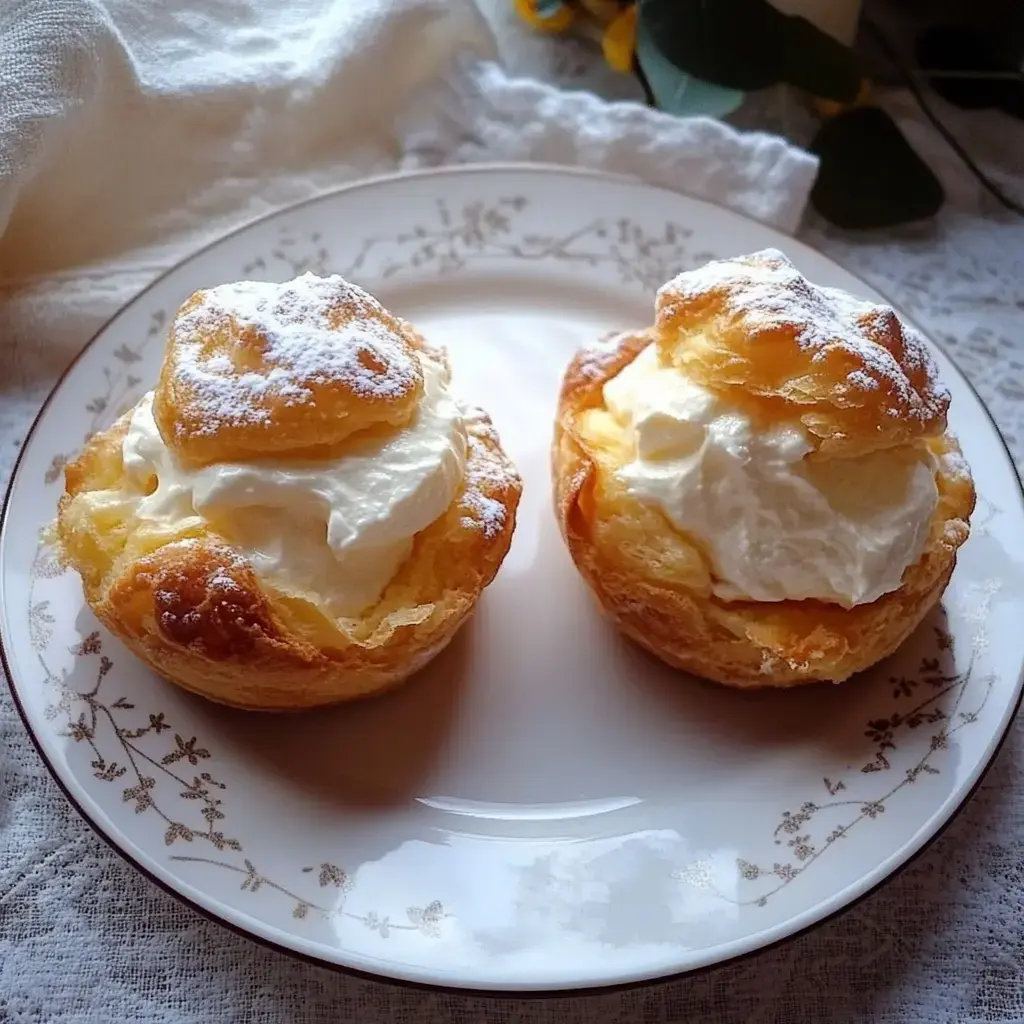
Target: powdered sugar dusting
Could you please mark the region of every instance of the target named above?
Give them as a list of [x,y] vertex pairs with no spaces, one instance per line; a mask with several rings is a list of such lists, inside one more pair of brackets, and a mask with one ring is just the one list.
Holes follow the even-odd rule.
[[462,500],[461,506],[473,514],[462,518],[462,525],[471,528],[480,528],[487,539],[493,539],[501,533],[507,517],[507,510],[500,502],[477,491],[467,491]]
[[604,378],[608,366],[618,358],[621,346],[624,341],[636,333],[635,332],[617,332],[604,336],[582,348],[577,354],[576,363],[580,375],[589,380],[599,380]]
[[[367,293],[336,275],[323,278],[307,273],[285,284],[249,281],[220,285],[202,293],[199,303],[177,318],[174,327],[177,350],[176,376],[187,388],[201,424],[191,432],[214,433],[222,424],[251,425],[270,422],[272,404],[305,405],[313,400],[312,387],[340,383],[358,399],[398,400],[414,389],[421,378],[417,357],[381,318],[387,316],[382,306]],[[212,331],[233,321],[241,328],[233,346],[239,363],[222,350],[208,355],[203,351]],[[343,305],[352,318],[339,327],[331,326],[329,314]]]
[[[222,566],[209,576],[207,583],[207,587],[215,589],[225,591],[241,592],[243,588],[239,584],[235,578],[230,574],[228,567]],[[236,557],[232,561],[231,567],[237,571],[241,567],[239,564],[240,559]]]
[[863,390],[872,390],[877,389],[878,385],[877,381],[868,373],[862,370],[855,370],[849,373],[848,378],[849,383],[854,387]]
[[[880,390],[900,405],[900,414],[930,419],[948,402],[948,393],[937,383],[937,370],[926,343],[919,333],[899,322],[892,309],[857,298],[841,290],[812,284],[806,280],[782,252],[768,248],[750,256],[716,261],[679,275],[659,290],[658,309],[678,301],[690,302],[714,292],[726,311],[751,332],[791,329],[799,348],[810,355],[812,364],[825,362],[843,351],[855,367],[848,372],[847,385],[851,390],[870,391]],[[894,336],[903,343],[895,347],[899,357],[871,337],[872,333],[882,338]],[[921,393],[911,383],[910,376],[923,377],[927,384]]]
[[973,478],[969,465],[961,452],[955,449],[950,449],[941,455],[942,470],[951,478],[963,481],[969,481]]
[[461,523],[464,527],[481,529],[488,540],[499,536],[506,524],[508,511],[502,502],[490,496],[491,493],[504,493],[518,482],[518,476],[512,466],[493,452],[483,438],[488,438],[496,445],[497,435],[486,416],[476,410],[467,410],[467,422],[476,419],[468,439],[468,452],[464,493],[459,506],[469,514],[462,516]]
[[487,440],[495,446],[500,446],[500,440],[497,432],[488,414],[480,407],[468,404],[463,404],[463,420],[467,427],[471,431],[469,441],[471,448],[475,445],[478,452],[483,448],[482,441]]

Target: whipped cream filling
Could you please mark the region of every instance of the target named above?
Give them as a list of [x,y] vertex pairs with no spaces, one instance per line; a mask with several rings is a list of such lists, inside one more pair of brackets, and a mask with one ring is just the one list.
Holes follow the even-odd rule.
[[136,515],[156,529],[178,529],[197,516],[239,549],[260,576],[284,594],[313,595],[336,617],[357,616],[375,603],[411,551],[414,536],[440,517],[457,497],[465,471],[467,440],[463,409],[448,391],[443,369],[423,355],[424,394],[412,421],[389,435],[355,438],[343,457],[320,461],[271,460],[219,463],[192,470],[182,467],[165,444],[154,420],[152,391],[135,408],[122,449],[126,476],[143,493],[155,475],[156,489],[138,499]]
[[634,497],[658,507],[677,529],[695,539],[708,556],[714,578],[713,589],[719,598],[764,601],[817,599],[849,607],[870,602],[899,587],[904,570],[921,556],[938,499],[935,458],[925,449],[909,446],[851,458],[805,459],[813,449],[800,423],[784,423],[760,430],[743,410],[659,361],[653,344],[604,386],[605,405],[629,433],[635,456],[618,474]]

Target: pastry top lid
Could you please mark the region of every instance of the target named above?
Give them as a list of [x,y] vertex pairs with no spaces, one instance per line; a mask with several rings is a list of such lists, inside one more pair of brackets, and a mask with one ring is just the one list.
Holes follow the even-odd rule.
[[768,248],[755,254],[717,261],[680,274],[660,288],[656,302],[656,335],[662,361],[678,366],[710,389],[740,389],[759,399],[785,403],[816,439],[820,450],[851,454],[884,448],[944,431],[949,398],[924,339],[888,306],[861,300],[843,291],[810,283],[783,253]]
[[366,292],[338,276],[320,277],[307,273],[284,284],[244,280],[195,292],[182,306],[174,319],[153,407],[164,442],[187,462],[210,462],[334,445],[355,432],[381,424],[400,425],[409,420],[423,390],[423,375],[414,332]]

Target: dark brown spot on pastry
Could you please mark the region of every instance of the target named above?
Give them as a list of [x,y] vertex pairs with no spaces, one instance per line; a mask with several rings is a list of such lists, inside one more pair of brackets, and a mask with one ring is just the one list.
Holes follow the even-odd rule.
[[[191,549],[186,555],[178,544],[159,551],[158,556],[140,561],[140,576],[145,575],[153,596],[155,618],[162,633],[174,644],[191,649],[213,660],[226,660],[248,654],[260,639],[274,637],[278,632],[266,601],[250,568],[231,559],[230,553],[223,561],[217,557],[217,550]],[[179,558],[175,558],[173,548],[179,548]]]

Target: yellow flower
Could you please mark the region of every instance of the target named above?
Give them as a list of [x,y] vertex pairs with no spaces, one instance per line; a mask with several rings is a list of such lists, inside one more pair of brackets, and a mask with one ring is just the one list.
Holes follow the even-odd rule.
[[812,97],[812,104],[819,116],[827,119],[855,108],[869,105],[872,100],[871,81],[865,77],[861,82],[858,94],[852,101],[845,103],[817,97]]
[[631,72],[636,43],[637,27],[637,7],[634,3],[617,14],[605,28],[602,39],[602,49],[605,58],[610,67],[619,72]]
[[573,26],[579,13],[600,31],[603,54],[608,65],[616,71],[627,73],[632,70],[637,28],[637,7],[635,3],[624,6],[616,0],[524,0],[514,0],[515,10],[531,27],[548,32],[562,32]]
[[539,0],[514,0],[516,12],[532,27],[543,31],[554,32],[566,31],[572,24],[575,17],[575,11],[565,2],[557,4],[549,14],[541,13]]

